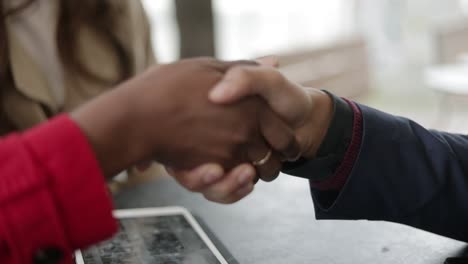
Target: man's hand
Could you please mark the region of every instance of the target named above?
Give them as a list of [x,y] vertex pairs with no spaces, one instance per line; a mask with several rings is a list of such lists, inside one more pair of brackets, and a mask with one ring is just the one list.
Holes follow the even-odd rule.
[[253,96],[261,96],[275,112],[294,128],[296,135],[301,147],[301,156],[305,157],[310,159],[314,157],[326,133],[333,114],[333,109],[332,102],[329,96],[320,90],[302,87],[286,79],[279,71],[272,67],[262,66],[254,67],[250,66],[235,67],[228,71],[222,81],[211,91],[209,96],[212,101],[219,104],[229,104],[246,97]]
[[[152,158],[170,167],[179,170],[192,169],[204,163],[213,162],[221,165],[223,169],[230,169],[237,165],[261,159],[271,148],[280,149],[282,153],[293,153],[298,151],[294,133],[285,122],[270,110],[266,103],[259,98],[254,97],[242,99],[233,104],[221,105],[209,101],[208,94],[212,87],[216,85],[233,65],[246,63],[227,63],[209,59],[191,59],[167,65],[155,67],[144,74],[125,83],[113,91],[94,100],[71,114],[88,137],[106,174],[110,175],[140,161]],[[282,157],[275,153],[264,166],[257,168],[259,173],[265,177],[271,177],[278,173]]]

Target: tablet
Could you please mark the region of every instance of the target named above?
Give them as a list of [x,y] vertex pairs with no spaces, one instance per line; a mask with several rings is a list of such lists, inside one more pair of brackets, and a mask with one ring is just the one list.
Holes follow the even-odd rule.
[[176,264],[196,263],[201,264],[229,264],[195,219],[185,208],[177,207],[160,207],[153,208],[118,210],[114,211],[114,215],[119,221],[120,230],[112,239],[75,253],[76,264],[103,264],[107,263],[118,264],[151,264],[155,263]]

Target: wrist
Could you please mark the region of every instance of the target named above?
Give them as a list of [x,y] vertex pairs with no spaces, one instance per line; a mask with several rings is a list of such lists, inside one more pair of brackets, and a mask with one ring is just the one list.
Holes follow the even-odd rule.
[[134,114],[131,107],[128,105],[131,101],[119,87],[113,91],[108,93],[93,100],[70,114],[71,118],[75,120],[87,138],[95,153],[97,159],[105,176],[110,177],[129,167],[139,160],[143,159],[144,153],[143,144],[139,144],[138,136],[132,123]]
[[305,123],[298,131],[297,136],[302,148],[302,157],[309,159],[313,159],[317,154],[317,152],[326,135],[333,117],[333,101],[328,94],[320,90],[311,88],[306,88],[310,101],[311,106]]

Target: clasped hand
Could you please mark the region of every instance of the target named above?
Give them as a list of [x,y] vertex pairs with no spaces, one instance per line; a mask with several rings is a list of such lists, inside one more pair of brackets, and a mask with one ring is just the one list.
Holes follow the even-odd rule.
[[326,131],[331,114],[330,98],[321,91],[304,88],[289,81],[265,60],[261,64],[247,61],[223,62],[208,58],[198,58],[153,67],[145,73],[122,84],[111,92],[93,100],[71,114],[86,135],[95,152],[104,173],[109,176],[145,160],[155,160],[167,166],[169,172],[187,189],[203,193],[207,199],[222,203],[233,203],[251,192],[257,177],[269,182],[277,177],[283,161],[303,157],[312,158]]
[[[258,177],[266,181],[272,181],[278,176],[282,161],[289,160],[295,160],[300,157],[313,158],[318,147],[326,132],[332,112],[329,97],[322,92],[314,89],[306,89],[289,81],[274,68],[276,61],[271,58],[260,59],[258,65],[254,65],[243,62],[234,63],[225,71],[224,75],[209,92],[207,96],[212,103],[229,107],[241,107],[241,101],[248,99],[255,99],[260,114],[251,113],[246,116],[240,116],[242,121],[251,124],[254,131],[256,122],[261,129],[256,132],[254,137],[249,138],[241,144],[244,151],[251,154],[242,159],[235,155],[230,157],[234,163],[230,162],[228,167],[213,160],[194,169],[190,170],[174,167],[167,167],[169,173],[176,178],[179,183],[188,189],[196,192],[200,192],[209,200],[221,203],[233,203],[243,198],[251,192]],[[237,164],[233,169],[231,164]]]

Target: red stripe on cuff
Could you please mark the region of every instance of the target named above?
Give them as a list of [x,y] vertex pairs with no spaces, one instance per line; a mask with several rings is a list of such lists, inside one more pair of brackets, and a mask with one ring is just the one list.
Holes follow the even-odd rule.
[[353,102],[344,98],[343,98],[351,107],[354,113],[354,118],[353,127],[352,138],[344,157],[343,161],[337,169],[334,175],[328,179],[324,181],[315,181],[317,182],[310,181],[310,184],[313,189],[324,191],[336,190],[340,190],[345,184],[357,158],[360,148],[362,139],[363,119],[362,114],[356,103]]

